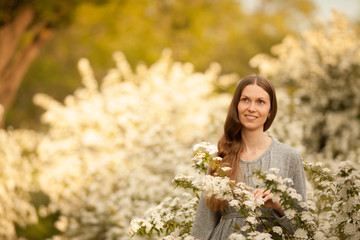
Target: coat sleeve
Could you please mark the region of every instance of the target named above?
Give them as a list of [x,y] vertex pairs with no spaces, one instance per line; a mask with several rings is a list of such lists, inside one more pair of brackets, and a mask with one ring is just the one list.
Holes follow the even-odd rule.
[[205,200],[201,197],[199,201],[199,203],[197,211],[193,225],[191,233],[191,235],[197,239],[204,240],[206,240],[210,239],[212,233],[215,228],[220,220],[221,217],[220,213],[215,213],[209,209],[206,205]]
[[[305,178],[304,169],[301,156],[299,152],[295,150],[289,153],[288,154],[290,166],[289,167],[289,172],[288,177],[292,179],[293,181],[293,186],[290,186],[296,190],[296,192],[302,196],[302,201],[306,201],[306,197]],[[286,229],[288,231],[293,234],[296,230],[296,228],[292,222],[286,216],[282,216],[277,212],[274,210],[274,215],[276,218],[281,227]],[[306,211],[309,209],[304,209],[299,206],[298,207],[298,208],[304,210],[302,211]]]

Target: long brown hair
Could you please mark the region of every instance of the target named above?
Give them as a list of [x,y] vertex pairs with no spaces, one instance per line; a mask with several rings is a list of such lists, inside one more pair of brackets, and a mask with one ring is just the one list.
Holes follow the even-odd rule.
[[[263,76],[254,74],[246,77],[239,82],[235,91],[227,116],[224,127],[224,133],[218,143],[218,156],[222,158],[222,162],[228,163],[232,170],[228,173],[228,177],[233,180],[238,181],[239,173],[239,165],[240,153],[243,149],[241,135],[242,124],[239,119],[238,112],[238,106],[243,89],[249,85],[257,85],[264,89],[269,94],[270,100],[270,115],[264,124],[263,131],[268,130],[272,123],[277,113],[277,103],[276,94],[273,86],[270,81]],[[207,206],[214,212],[223,211],[227,205],[227,201],[221,201],[214,198],[206,199]],[[216,169],[212,170],[210,169],[210,175],[216,175]]]

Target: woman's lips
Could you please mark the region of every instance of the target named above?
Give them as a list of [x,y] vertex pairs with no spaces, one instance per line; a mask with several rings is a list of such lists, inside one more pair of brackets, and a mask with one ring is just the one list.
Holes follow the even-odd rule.
[[247,119],[254,120],[258,118],[255,116],[249,115],[245,115],[245,118]]

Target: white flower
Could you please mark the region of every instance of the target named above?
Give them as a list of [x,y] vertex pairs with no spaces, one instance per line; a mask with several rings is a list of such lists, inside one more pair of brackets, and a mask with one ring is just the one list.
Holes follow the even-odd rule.
[[296,211],[292,209],[286,209],[284,212],[285,216],[289,219],[293,219],[294,215],[295,217]]
[[228,172],[232,169],[229,167],[223,167],[220,169],[224,172]]
[[215,156],[216,155],[218,151],[217,147],[208,142],[204,142],[194,145],[193,150],[195,152],[200,152],[207,153],[211,156]]
[[282,228],[278,226],[274,226],[273,228],[272,226],[272,230],[276,233],[280,235],[282,234]]
[[279,178],[274,174],[273,173],[270,173],[266,174],[266,179],[270,181],[275,181]]
[[360,186],[360,180],[358,179],[354,181],[354,185],[359,188]]
[[254,176],[253,179],[253,183],[254,181],[255,185],[259,186],[259,185],[263,184],[264,180],[263,182],[263,179],[257,176]]
[[263,198],[259,197],[261,198],[257,198],[256,201],[256,205],[259,206],[263,205],[265,203]]
[[350,236],[351,235],[355,234],[358,230],[356,224],[350,223],[346,223],[344,227],[344,232],[345,234]]
[[301,195],[296,193],[297,192],[293,192],[289,193],[289,195],[290,197],[299,201],[302,201],[302,196]]
[[183,239],[186,240],[197,240],[192,236],[187,236]]
[[148,234],[153,226],[151,223],[146,220],[144,220],[143,225],[145,225],[145,230]]
[[277,168],[270,168],[269,171],[271,173],[278,174],[280,170]]
[[307,233],[309,233],[305,230],[301,228],[300,228],[296,230],[294,234],[294,237],[300,239],[306,239],[308,238]]
[[250,227],[247,223],[247,225],[244,225],[242,228],[241,226],[241,231],[245,232],[250,229]]
[[314,240],[326,240],[327,239],[324,234],[324,233],[320,231],[316,231],[315,235],[313,237]]
[[277,188],[279,190],[282,192],[286,192],[287,188],[288,187],[284,184],[279,184]]
[[316,161],[315,166],[318,167],[322,168],[324,165],[322,162],[317,162]]
[[307,222],[313,221],[313,217],[311,213],[308,211],[303,211],[301,214],[301,220]]
[[247,217],[245,220],[247,220],[245,221],[251,223],[252,224],[256,224],[257,222],[256,218],[252,216]]
[[339,165],[339,169],[346,172],[350,170],[352,167],[352,163],[349,161],[343,161],[345,162],[341,162]]
[[63,216],[60,216],[59,220],[55,223],[55,227],[59,230],[64,232],[65,231],[67,226],[68,226],[69,222],[67,218]]
[[182,174],[179,174],[175,176],[174,180],[180,181],[184,181],[189,182],[193,181],[194,177],[195,176],[186,176]]
[[302,196],[299,194],[297,194],[295,189],[294,188],[290,188],[290,186],[287,190],[287,192],[291,198],[295,199],[299,201],[302,201]]
[[220,200],[225,200],[229,201],[232,200],[232,191],[230,185],[229,187],[230,181],[230,179],[226,177],[215,177],[210,175],[206,175],[202,177],[201,182],[201,186],[205,198],[209,198],[214,197]]
[[261,233],[257,231],[253,232],[248,233],[248,236],[250,236],[250,239],[257,240],[271,240],[272,238],[270,234],[268,233]]
[[228,203],[229,205],[230,206],[236,209],[237,209],[239,205],[239,201],[235,199],[232,200]]
[[255,214],[257,218],[258,216],[258,218],[262,216],[262,212],[259,208],[255,210]]
[[241,234],[237,233],[233,233],[229,236],[228,240],[246,240],[246,237]]
[[141,223],[144,221],[141,219],[135,218],[137,219],[133,219],[130,224],[128,234],[130,235],[128,236],[133,236],[141,227]]
[[336,214],[336,216],[335,220],[336,224],[340,224],[346,221],[347,221],[347,215],[343,214]]
[[273,193],[273,201],[276,202],[280,202],[281,198],[281,195],[279,193],[275,193],[274,195]]
[[[173,217],[175,217],[173,213],[168,213],[170,214],[166,214],[166,215],[162,217],[162,220],[165,222],[167,222],[173,219],[175,218]],[[164,224],[162,223],[161,223],[162,225]]]
[[161,220],[161,217],[159,213],[157,212],[152,212],[151,216],[151,220],[154,222],[156,230],[157,229],[158,229],[162,228],[164,224],[163,223]]
[[256,206],[255,207],[255,202],[253,201],[244,201],[243,203],[246,207],[247,208],[253,210],[254,210]]
[[[306,202],[300,202],[299,205],[300,207],[305,209],[309,207],[310,208],[308,203]],[[311,206],[314,208],[315,208],[315,206]],[[309,201],[310,203],[312,202],[310,201]]]
[[179,238],[175,236],[169,235],[164,237],[160,240],[178,240]]
[[285,184],[290,185],[290,186],[294,184],[292,179],[288,178],[285,178],[284,181]]

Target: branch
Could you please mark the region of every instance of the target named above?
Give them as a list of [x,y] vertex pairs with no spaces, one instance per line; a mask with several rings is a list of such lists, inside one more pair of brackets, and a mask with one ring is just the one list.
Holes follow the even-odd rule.
[[19,42],[25,31],[30,24],[34,18],[34,11],[31,6],[27,6],[18,14],[14,21],[10,22],[0,29],[0,72],[1,74],[12,58]]
[[0,128],[4,126],[4,120],[7,112],[14,100],[18,89],[27,70],[32,62],[38,54],[42,46],[50,39],[53,34],[53,30],[43,29],[34,39],[23,51],[21,56],[7,69],[0,75],[0,104],[2,104],[4,108],[2,120],[0,124]]

